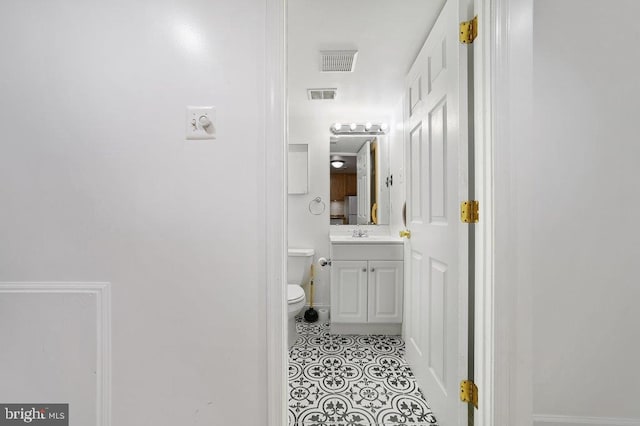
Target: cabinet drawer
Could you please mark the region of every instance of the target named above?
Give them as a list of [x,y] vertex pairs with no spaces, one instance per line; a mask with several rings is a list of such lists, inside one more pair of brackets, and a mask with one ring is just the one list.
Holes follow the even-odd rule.
[[369,243],[365,244],[332,244],[331,249],[331,256],[332,260],[403,260],[403,244],[374,244]]

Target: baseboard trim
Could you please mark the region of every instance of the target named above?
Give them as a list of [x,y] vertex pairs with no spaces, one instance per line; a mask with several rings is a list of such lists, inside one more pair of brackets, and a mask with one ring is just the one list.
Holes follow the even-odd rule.
[[537,414],[533,416],[534,425],[557,425],[574,426],[587,425],[610,426],[640,426],[640,419],[620,418],[590,417],[573,416],[551,415]]

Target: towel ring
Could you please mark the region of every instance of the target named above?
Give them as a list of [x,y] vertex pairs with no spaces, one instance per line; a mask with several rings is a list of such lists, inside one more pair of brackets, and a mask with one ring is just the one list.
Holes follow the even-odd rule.
[[322,197],[317,197],[315,198],[309,202],[309,210],[311,214],[316,215],[320,215],[324,212],[326,208],[326,204],[324,202],[321,198]]

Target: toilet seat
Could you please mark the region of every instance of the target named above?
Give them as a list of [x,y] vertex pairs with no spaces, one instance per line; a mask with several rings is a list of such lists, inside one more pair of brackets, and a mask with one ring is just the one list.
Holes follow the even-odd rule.
[[305,294],[303,288],[297,285],[288,284],[287,291],[288,300],[288,304],[293,304],[298,303],[305,300]]

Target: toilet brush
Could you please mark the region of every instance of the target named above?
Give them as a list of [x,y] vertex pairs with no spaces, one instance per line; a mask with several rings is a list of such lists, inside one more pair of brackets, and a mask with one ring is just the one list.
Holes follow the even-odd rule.
[[314,266],[312,263],[310,271],[310,307],[306,311],[304,315],[305,322],[310,322],[312,323],[318,321],[318,313],[313,307],[314,283]]

